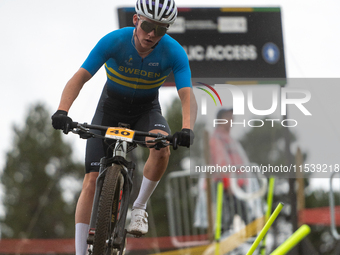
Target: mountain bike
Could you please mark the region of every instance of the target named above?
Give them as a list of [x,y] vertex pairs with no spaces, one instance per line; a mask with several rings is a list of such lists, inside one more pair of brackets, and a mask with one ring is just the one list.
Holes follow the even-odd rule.
[[[65,128],[64,133],[70,132],[77,134],[83,139],[94,138],[98,138],[103,139],[108,146],[108,151],[107,156],[101,158],[99,174],[97,180],[90,222],[90,228],[87,241],[88,245],[88,255],[123,255],[125,252],[127,231],[125,228],[126,219],[133,182],[133,175],[135,167],[135,163],[126,159],[127,154],[139,145],[142,145],[157,149],[172,145],[174,149],[177,149],[177,140],[171,135],[167,135],[131,130],[128,125],[121,123],[116,127],[109,127],[98,125],[92,125],[84,123],[73,122]],[[150,140],[141,141],[135,138],[137,137],[144,138],[148,136]],[[141,237],[139,236],[134,233],[135,237]]]

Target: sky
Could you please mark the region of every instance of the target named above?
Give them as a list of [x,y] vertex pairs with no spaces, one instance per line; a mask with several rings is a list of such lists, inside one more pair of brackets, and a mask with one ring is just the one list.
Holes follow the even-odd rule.
[[[3,91],[0,95],[1,123],[0,141],[0,169],[4,168],[6,152],[11,149],[13,135],[12,128],[14,124],[21,126],[30,106],[38,102],[44,103],[52,115],[57,109],[63,87],[81,65],[98,40],[107,33],[118,28],[117,7],[134,6],[135,1],[127,0],[123,2],[102,0],[94,1],[80,0],[0,0],[0,85]],[[281,7],[287,76],[291,78],[340,78],[340,53],[338,49],[340,44],[340,22],[338,15],[340,4],[338,0],[311,1],[303,0],[296,1],[290,0],[248,0],[230,1],[176,0],[177,6],[182,7]],[[338,127],[340,123],[336,118],[339,107],[338,97],[340,90],[334,79],[325,81],[314,79],[312,83],[301,85],[312,93],[313,104],[309,106],[313,113],[313,118],[303,123],[296,131],[301,141],[301,147],[309,152],[311,163],[336,163],[340,138]],[[80,122],[90,122],[106,78],[102,68],[85,86],[69,112],[69,116]],[[83,160],[85,142],[70,136],[66,139],[76,145],[76,159]],[[176,96],[174,89],[160,89],[160,100],[164,109],[169,103],[169,94]],[[327,179],[320,181],[316,181],[314,185],[327,184]]]

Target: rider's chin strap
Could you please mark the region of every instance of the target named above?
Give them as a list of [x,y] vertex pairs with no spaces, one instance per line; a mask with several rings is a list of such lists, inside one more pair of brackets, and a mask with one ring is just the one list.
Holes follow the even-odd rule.
[[153,49],[157,46],[159,42],[158,42],[153,46],[150,48]]

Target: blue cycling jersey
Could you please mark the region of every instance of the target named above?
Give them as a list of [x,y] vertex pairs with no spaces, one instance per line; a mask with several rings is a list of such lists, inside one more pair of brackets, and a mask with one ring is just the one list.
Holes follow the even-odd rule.
[[111,32],[102,38],[93,49],[81,67],[85,69],[93,76],[97,72],[104,63],[107,76],[107,90],[109,97],[133,104],[138,103],[146,103],[151,101],[156,98],[158,94],[158,90],[162,85],[169,74],[173,71],[177,90],[186,87],[191,87],[191,73],[187,56],[184,50],[179,43],[168,35],[164,35],[157,45],[149,55],[144,58],[140,57],[138,53],[132,44],[133,31],[134,27],[128,27]]

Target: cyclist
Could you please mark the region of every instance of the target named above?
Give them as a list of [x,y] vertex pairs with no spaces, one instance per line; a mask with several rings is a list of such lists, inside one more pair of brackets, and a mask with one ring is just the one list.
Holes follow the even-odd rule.
[[[166,134],[170,134],[170,127],[162,115],[158,99],[158,90],[172,70],[174,74],[175,81],[182,107],[182,130],[175,133],[179,145],[188,147],[192,144],[194,136],[193,127],[196,119],[197,107],[191,84],[191,74],[187,56],[181,45],[166,33],[170,25],[174,23],[177,16],[177,10],[174,0],[138,0],[135,7],[136,13],[133,17],[134,27],[128,27],[113,31],[102,38],[92,50],[81,67],[68,82],[63,91],[58,109],[52,117],[52,125],[57,129],[64,129],[72,120],[68,115],[68,111],[85,83],[105,64],[107,80],[102,92],[92,123],[107,126],[117,126],[119,122],[130,124],[132,129]],[[86,172],[81,193],[76,208],[76,255],[82,255],[86,253],[86,240],[88,231],[96,179],[98,175],[100,158],[105,156],[107,146],[99,139],[92,138],[87,141],[85,161]],[[133,205],[130,224],[127,231],[134,234],[144,234],[148,232],[146,204],[166,169],[171,150],[167,147],[159,150],[150,148],[150,153],[144,167],[142,184],[137,198]]]

